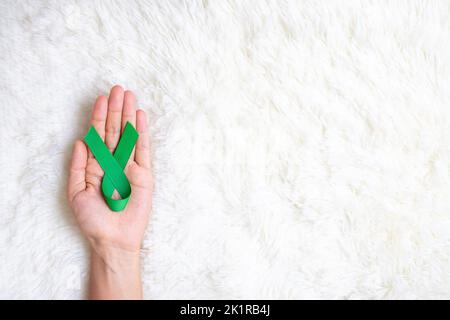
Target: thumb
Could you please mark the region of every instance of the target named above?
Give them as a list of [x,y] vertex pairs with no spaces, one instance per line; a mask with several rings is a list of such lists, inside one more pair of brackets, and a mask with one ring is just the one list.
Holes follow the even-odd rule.
[[72,155],[70,166],[68,184],[67,190],[67,194],[69,202],[72,202],[75,196],[81,191],[86,190],[86,183],[85,176],[87,161],[87,155],[88,157],[87,149],[85,145],[81,140],[77,140],[74,145]]

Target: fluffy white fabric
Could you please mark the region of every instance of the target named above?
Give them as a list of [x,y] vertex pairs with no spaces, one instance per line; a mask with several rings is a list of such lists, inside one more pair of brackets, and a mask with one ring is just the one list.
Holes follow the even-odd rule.
[[67,167],[73,141],[85,133],[93,100],[117,83],[136,92],[140,107],[148,111],[151,120],[156,186],[151,224],[142,251],[145,298],[347,298],[351,299],[450,298],[450,3],[446,1],[138,1],[4,1],[0,1],[0,141],[1,169],[0,192],[0,298],[84,298],[86,289],[88,252],[65,199]]

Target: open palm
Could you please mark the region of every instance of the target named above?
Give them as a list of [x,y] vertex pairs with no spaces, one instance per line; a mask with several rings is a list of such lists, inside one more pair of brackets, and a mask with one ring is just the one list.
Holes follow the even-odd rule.
[[93,108],[91,122],[109,149],[113,153],[119,141],[121,134],[128,120],[135,127],[139,134],[135,149],[132,154],[124,171],[130,181],[132,192],[126,208],[121,212],[114,212],[110,210],[103,198],[101,190],[101,184],[104,173],[98,162],[82,140],[77,140],[74,146],[70,170],[68,186],[68,199],[82,231],[93,245],[100,244],[105,244],[127,250],[139,250],[149,218],[151,208],[153,181],[151,172],[150,147],[147,119],[144,110],[136,110],[136,100],[134,94],[130,91],[125,91],[119,86],[114,86],[111,90],[109,97],[99,96],[96,101]]

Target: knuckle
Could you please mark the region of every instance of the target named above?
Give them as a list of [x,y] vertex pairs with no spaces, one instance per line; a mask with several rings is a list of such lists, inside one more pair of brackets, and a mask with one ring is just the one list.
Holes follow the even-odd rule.
[[138,148],[145,150],[149,150],[150,146],[148,142],[149,141],[141,140],[143,141],[139,141],[138,144]]
[[114,136],[119,135],[120,131],[120,126],[115,124],[111,124],[106,127],[105,131],[107,135]]

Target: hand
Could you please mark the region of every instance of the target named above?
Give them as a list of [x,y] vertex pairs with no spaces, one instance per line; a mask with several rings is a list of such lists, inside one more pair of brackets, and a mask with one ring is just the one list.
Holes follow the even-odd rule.
[[145,112],[141,110],[136,110],[136,100],[134,94],[130,91],[124,91],[120,86],[116,86],[111,89],[109,98],[102,96],[98,97],[93,108],[91,122],[112,153],[118,143],[121,134],[127,121],[135,127],[139,134],[135,149],[132,154],[124,171],[130,182],[132,191],[130,199],[124,211],[120,212],[111,211],[103,198],[101,190],[101,184],[104,173],[99,164],[83,141],[77,140],[74,146],[68,184],[68,198],[80,228],[89,241],[93,250],[92,264],[98,264],[96,257],[105,263],[109,269],[119,268],[130,265],[128,261],[134,263],[139,260],[139,252],[151,210],[153,182],[151,170],[149,132]]

